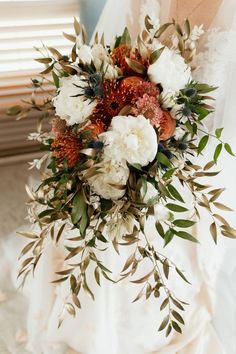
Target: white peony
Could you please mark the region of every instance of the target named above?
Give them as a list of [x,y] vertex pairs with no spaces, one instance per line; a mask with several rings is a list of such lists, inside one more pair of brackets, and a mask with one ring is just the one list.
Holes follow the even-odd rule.
[[153,161],[156,155],[158,146],[156,133],[149,120],[141,115],[137,117],[129,116],[117,116],[112,119],[110,130],[100,135],[100,137],[105,144],[104,153],[108,158],[114,159],[120,161],[125,160],[131,164],[139,163],[142,167],[148,165],[148,163]]
[[[105,199],[109,199],[116,200],[122,198],[125,193],[125,188],[129,175],[129,170],[126,164],[121,162],[113,161],[109,160],[105,160],[101,162],[100,173],[88,179],[88,183],[89,183],[93,191],[100,196]],[[121,187],[124,186],[124,188],[120,189],[112,185],[116,185]]]
[[148,75],[151,81],[155,83],[159,83],[162,85],[164,94],[169,93],[174,93],[179,90],[184,88],[191,79],[191,68],[185,63],[184,59],[181,55],[176,53],[172,50],[166,47],[165,47],[159,59],[148,67]]
[[82,76],[80,77],[76,75],[72,75],[74,76],[64,77],[60,79],[60,87],[58,91],[58,95],[54,98],[53,103],[56,110],[56,115],[63,119],[65,119],[68,125],[71,125],[84,122],[92,113],[97,103],[95,100],[92,102],[88,99],[86,100],[84,96],[72,97],[78,94],[83,94],[83,89],[75,86],[75,84],[81,87],[83,87],[87,84],[83,81],[84,77]]
[[78,50],[78,54],[77,52],[78,57],[82,62],[84,64],[91,64],[91,62],[93,59],[92,51],[90,46],[83,44]]
[[159,203],[154,206],[154,213],[156,221],[160,221],[159,222],[168,220],[170,216],[170,213],[168,209],[162,204]]

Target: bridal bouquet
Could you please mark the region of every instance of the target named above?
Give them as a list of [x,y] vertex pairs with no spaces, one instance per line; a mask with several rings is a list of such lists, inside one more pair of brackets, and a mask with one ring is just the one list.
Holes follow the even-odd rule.
[[[216,210],[231,210],[217,200],[225,189],[212,187],[201,182],[201,178],[217,176],[218,172],[213,170],[223,149],[233,156],[230,146],[221,140],[222,128],[216,129],[214,134],[208,132],[204,122],[214,109],[208,102],[212,99],[208,94],[217,88],[193,80],[192,72],[194,68],[192,63],[202,28],[191,28],[188,19],[181,28],[175,21],[156,27],[147,15],[144,30],[133,44],[127,29],[110,45],[105,45],[103,35],[100,40],[96,34],[93,45],[86,44],[86,32],[78,21],[74,21],[75,35],[63,34],[74,44],[71,53],[64,55],[54,48],[44,48],[41,52],[43,57],[37,60],[47,66],[39,77],[32,80],[34,93],[28,105],[12,107],[8,113],[23,118],[32,110],[40,111],[42,115],[37,132],[31,134],[29,138],[38,140],[42,145],[43,154],[41,160],[34,160],[31,167],[43,167],[42,182],[35,192],[27,188],[30,199],[28,206],[30,221],[38,226],[31,232],[20,232],[31,240],[22,251],[23,261],[19,275],[24,281],[29,272],[34,270],[44,251],[44,246],[50,242],[56,246],[60,240],[65,248],[64,269],[58,269],[55,283],[67,282],[68,286],[68,295],[63,311],[75,315],[76,309],[81,307],[80,292],[84,291],[94,299],[94,291],[89,283],[87,275],[92,273],[99,286],[102,278],[115,283],[127,278],[140,287],[135,301],[153,296],[160,299],[160,311],[167,312],[158,330],[165,330],[167,336],[174,330],[180,333],[184,320],[181,314],[187,304],[176,297],[168,286],[168,279],[171,272],[176,272],[184,281],[189,282],[183,270],[158,251],[154,239],[158,240],[157,244],[166,246],[178,238],[197,243],[197,239],[190,232],[200,217],[199,209],[203,208],[211,214],[210,232],[216,244],[219,232],[225,237],[236,238],[236,232]],[[127,257],[118,279],[102,260],[102,253],[107,252],[111,244],[119,255],[121,247],[126,247]],[[218,141],[212,157],[201,166],[197,164],[197,155],[202,155],[202,161],[210,138]],[[45,92],[45,85],[52,87],[52,94],[42,101],[37,101],[34,94],[41,90]],[[154,238],[148,234],[147,220],[154,220],[157,232]],[[47,119],[51,125],[49,130],[42,131],[42,119]]]

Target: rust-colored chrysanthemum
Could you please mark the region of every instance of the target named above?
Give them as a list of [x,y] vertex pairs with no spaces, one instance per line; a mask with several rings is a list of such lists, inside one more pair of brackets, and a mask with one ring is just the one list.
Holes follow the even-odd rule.
[[74,133],[70,132],[66,132],[65,134],[62,134],[57,137],[53,142],[51,146],[53,150],[53,155],[57,158],[58,158],[60,163],[62,163],[66,160],[69,167],[73,167],[78,161],[80,157],[79,151],[81,147],[78,138]]
[[112,54],[112,59],[115,65],[117,65],[122,71],[125,75],[128,75],[133,73],[133,71],[129,66],[126,61],[125,58],[130,56],[130,54],[131,50],[124,44],[123,44],[113,49]]
[[105,124],[101,121],[94,121],[84,127],[82,133],[85,132],[88,134],[85,136],[85,140],[96,140],[98,139],[98,135],[104,132],[105,130]]
[[127,103],[127,99],[126,92],[121,89],[120,80],[104,80],[104,98],[97,105],[93,113],[93,117],[91,118],[92,122],[99,122],[99,121],[104,123],[106,128],[110,125],[111,120],[113,117],[118,115],[121,110]]
[[114,48],[112,53],[112,57],[114,64],[118,66],[122,71],[124,75],[128,76],[129,75],[134,75],[141,76],[143,75],[136,72],[130,67],[126,61],[126,58],[129,58],[133,60],[138,62],[143,65],[147,68],[148,66],[148,59],[145,59],[141,56],[136,48],[130,49],[127,45],[123,44],[122,44],[116,48]]

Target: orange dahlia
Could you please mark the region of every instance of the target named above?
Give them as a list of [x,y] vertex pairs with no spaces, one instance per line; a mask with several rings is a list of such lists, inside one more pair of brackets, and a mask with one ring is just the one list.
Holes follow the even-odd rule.
[[80,157],[79,151],[81,147],[78,138],[75,134],[70,131],[60,135],[54,140],[51,146],[53,150],[53,155],[57,158],[58,158],[59,162],[62,163],[66,160],[69,167],[73,167],[78,161]]
[[123,79],[122,80],[120,85],[120,89],[124,97],[125,94],[126,100],[126,101],[130,101],[134,98],[136,91],[137,87],[139,87],[143,85],[145,81],[141,78],[136,76],[130,76]]
[[160,121],[160,140],[164,141],[167,140],[173,136],[175,132],[176,128],[176,121],[171,115],[168,111],[163,111],[163,113],[162,117]]

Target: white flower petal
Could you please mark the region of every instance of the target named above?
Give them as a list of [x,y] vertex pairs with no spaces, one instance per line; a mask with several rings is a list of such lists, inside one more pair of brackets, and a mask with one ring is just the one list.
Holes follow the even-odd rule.
[[129,170],[127,166],[124,162],[118,162],[109,160],[105,160],[101,162],[102,167],[100,169],[100,173],[88,179],[88,182],[91,186],[94,192],[102,197],[102,198],[116,200],[122,198],[125,193],[125,188],[123,189],[116,188],[114,185],[121,186],[125,186],[127,182],[129,175]]
[[96,101],[91,102],[90,100],[86,100],[84,96],[72,97],[78,94],[82,94],[84,90],[78,87],[83,87],[87,84],[83,81],[84,77],[75,75],[67,77],[63,77],[60,81],[60,86],[58,95],[54,98],[53,103],[56,110],[56,115],[66,120],[68,125],[71,125],[84,122],[92,113],[97,103]]
[[148,71],[148,75],[151,81],[155,83],[158,83],[162,85],[164,94],[168,93],[172,93],[176,92],[185,87],[187,83],[191,80],[191,69],[185,62],[182,56],[176,53],[172,50],[166,47],[165,48],[160,57],[157,61],[149,66]]
[[117,116],[112,119],[111,128],[110,130],[100,135],[100,137],[105,143],[104,155],[111,159],[115,159],[119,161],[125,160],[131,164],[139,163],[142,167],[148,165],[148,163],[153,161],[156,155],[158,146],[156,133],[149,120],[142,116],[135,117],[131,116]]

